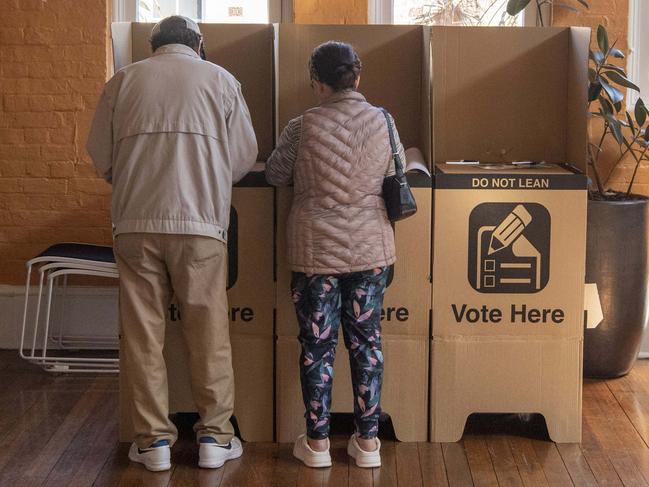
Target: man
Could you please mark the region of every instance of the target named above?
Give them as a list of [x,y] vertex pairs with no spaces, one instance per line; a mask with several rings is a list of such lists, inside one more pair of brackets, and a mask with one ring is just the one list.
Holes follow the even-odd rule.
[[229,420],[233,411],[234,391],[226,291],[227,255],[226,245],[232,186],[254,166],[258,150],[249,113],[238,81],[224,69],[200,58],[202,38],[198,25],[187,17],[171,16],[154,26],[151,37],[152,57],[121,69],[105,86],[91,128],[87,148],[99,173],[113,186],[112,205],[116,259],[120,275],[119,306],[122,362],[127,384],[135,436],[128,458],[154,471],[170,469],[170,451],[178,432],[168,417],[168,387],[163,351],[165,331],[165,312],[174,293],[182,310],[184,338],[188,346],[192,393],[201,418],[194,428],[199,446],[199,467],[216,468],[243,453]]

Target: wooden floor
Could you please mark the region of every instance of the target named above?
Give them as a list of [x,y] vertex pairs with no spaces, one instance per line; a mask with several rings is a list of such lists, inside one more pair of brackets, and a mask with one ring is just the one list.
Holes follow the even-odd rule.
[[115,377],[49,375],[18,360],[14,351],[0,351],[0,486],[169,486],[321,486],[447,486],[610,485],[649,486],[649,361],[640,361],[628,377],[607,381],[586,381],[584,388],[583,444],[556,445],[543,439],[544,430],[534,420],[526,422],[517,417],[474,418],[461,443],[445,444],[382,442],[382,469],[362,470],[349,463],[345,450],[345,436],[336,436],[333,442],[333,468],[315,471],[301,466],[291,457],[291,445],[247,443],[243,457],[217,470],[201,470],[196,467],[197,453],[189,432],[185,432],[173,450],[173,470],[155,474],[127,461],[128,445],[117,443],[117,381]]

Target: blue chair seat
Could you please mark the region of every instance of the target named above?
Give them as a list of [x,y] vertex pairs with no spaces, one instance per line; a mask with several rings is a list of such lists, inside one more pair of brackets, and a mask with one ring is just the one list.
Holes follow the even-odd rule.
[[36,257],[69,258],[96,262],[111,263],[115,263],[115,259],[112,247],[77,243],[60,243],[51,246]]

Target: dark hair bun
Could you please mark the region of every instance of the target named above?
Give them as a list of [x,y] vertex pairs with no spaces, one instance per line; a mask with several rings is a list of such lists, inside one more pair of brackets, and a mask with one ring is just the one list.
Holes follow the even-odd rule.
[[360,59],[352,46],[346,43],[334,41],[328,41],[315,48],[311,56],[309,63],[310,72],[312,78],[329,86],[336,92],[348,89],[353,89],[362,67]]

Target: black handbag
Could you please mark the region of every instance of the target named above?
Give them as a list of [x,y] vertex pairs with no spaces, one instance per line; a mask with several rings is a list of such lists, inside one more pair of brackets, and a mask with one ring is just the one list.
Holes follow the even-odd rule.
[[405,176],[396,144],[394,138],[393,128],[391,119],[388,113],[385,109],[381,108],[386,119],[395,169],[395,174],[384,178],[382,190],[388,217],[391,222],[399,221],[415,214],[417,210],[416,201]]

